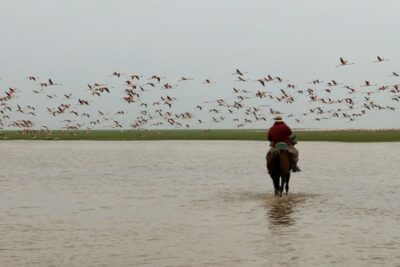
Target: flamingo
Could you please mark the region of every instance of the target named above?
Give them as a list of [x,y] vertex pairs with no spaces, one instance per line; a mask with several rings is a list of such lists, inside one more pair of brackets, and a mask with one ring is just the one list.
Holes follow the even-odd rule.
[[208,84],[215,83],[215,82],[209,79],[206,79],[204,83]]
[[185,77],[182,76],[180,80],[177,81],[184,81],[193,80],[193,78],[189,78]]
[[246,72],[242,72],[238,69],[235,70],[235,73],[231,74],[233,75],[238,75],[243,76],[244,73],[248,73]]
[[344,60],[341,56],[340,58],[340,62],[341,64],[334,67],[346,66],[347,65],[352,65],[356,63],[349,63],[348,60]]
[[388,59],[384,59],[379,56],[377,56],[377,60],[373,62],[376,63],[383,62],[386,61],[390,61]]

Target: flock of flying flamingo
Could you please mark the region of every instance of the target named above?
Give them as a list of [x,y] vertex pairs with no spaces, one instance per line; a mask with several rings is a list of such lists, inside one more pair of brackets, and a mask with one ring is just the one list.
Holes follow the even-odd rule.
[[[202,128],[202,125],[231,122],[236,128],[246,128],[259,121],[269,122],[274,115],[281,114],[297,123],[309,119],[317,121],[333,119],[343,119],[349,122],[376,111],[395,111],[400,100],[400,84],[396,84],[396,78],[400,78],[400,74],[392,71],[390,84],[377,84],[368,80],[357,86],[342,83],[336,80],[323,81],[318,78],[308,82],[305,86],[300,86],[281,77],[268,74],[263,77],[250,78],[245,71],[237,69],[231,72],[235,85],[229,94],[197,103],[189,110],[179,112],[176,108],[178,101],[186,101],[173,96],[173,92],[180,87],[199,86],[211,86],[217,91],[220,85],[213,79],[205,78],[198,81],[191,77],[183,77],[171,82],[165,77],[157,75],[144,76],[138,73],[128,75],[115,71],[108,77],[119,84],[120,89],[105,83],[95,82],[87,84],[79,96],[62,90],[63,85],[51,78],[42,78],[32,75],[25,77],[32,85],[30,98],[39,97],[48,105],[24,105],[18,100],[22,99],[21,92],[27,89],[9,87],[0,94],[0,129],[18,129],[22,132],[32,133],[39,132],[49,132],[52,126],[36,123],[38,116],[48,115],[40,121],[57,120],[58,128],[66,130],[119,129],[173,128]],[[112,93],[118,95],[119,103],[110,103],[117,108],[112,111],[104,110],[96,99],[109,97]],[[285,107],[298,101],[306,103],[301,110],[289,113]],[[340,58],[338,68],[348,67],[356,63]],[[378,56],[373,63],[382,63],[389,60]]]

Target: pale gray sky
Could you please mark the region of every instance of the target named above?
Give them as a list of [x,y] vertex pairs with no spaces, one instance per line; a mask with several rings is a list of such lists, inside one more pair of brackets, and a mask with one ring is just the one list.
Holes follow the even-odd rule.
[[[144,75],[143,79],[155,74],[168,78],[163,81],[175,85],[181,76],[193,77],[194,81],[189,81],[168,92],[153,89],[142,98],[150,103],[168,94],[179,99],[174,105],[174,112],[190,111],[205,122],[201,125],[193,123],[192,127],[203,128],[233,128],[237,125],[228,114],[222,115],[227,118],[219,124],[209,121],[213,114],[196,111],[195,106],[200,103],[207,109],[213,108],[202,102],[221,98],[233,103],[233,87],[255,91],[263,90],[277,93],[289,83],[297,85],[297,89],[288,90],[296,99],[294,104],[280,104],[276,101],[257,100],[248,105],[269,105],[265,110],[268,121],[261,121],[248,124],[244,128],[263,128],[270,125],[269,108],[278,109],[287,115],[291,113],[302,122],[297,124],[292,118],[285,118],[294,127],[331,128],[400,128],[400,104],[390,98],[394,95],[387,92],[373,94],[371,98],[379,105],[396,107],[395,111],[368,111],[367,115],[353,121],[331,118],[317,122],[314,116],[301,117],[300,113],[309,112],[309,108],[322,107],[327,110],[340,107],[336,105],[330,106],[309,102],[307,96],[296,94],[296,90],[311,87],[308,82],[318,78],[324,82],[323,86],[315,87],[318,95],[335,98],[345,97],[348,91],[340,86],[351,85],[359,91],[375,90],[380,85],[392,85],[400,82],[400,78],[389,77],[393,71],[400,73],[400,56],[398,52],[400,45],[398,14],[400,10],[400,2],[363,0],[354,1],[282,0],[276,1],[190,0],[150,1],[121,1],[78,0],[66,1],[43,0],[33,1],[1,1],[0,18],[0,87],[2,96],[9,86],[19,88],[18,98],[10,101],[11,105],[33,105],[37,107],[37,125],[47,125],[53,128],[60,127],[59,121],[73,117],[61,115],[54,118],[46,111],[46,107],[55,107],[64,101],[61,94],[72,92],[77,98],[94,99],[89,108],[79,107],[80,112],[95,113],[99,110],[108,111],[112,114],[118,110],[128,110],[129,116],[122,117],[127,126],[144,109],[121,101],[124,78],[118,79],[109,75],[116,70],[125,74],[136,73]],[[246,72],[246,78],[253,80],[269,75],[283,77],[287,82],[281,84],[271,83],[264,88],[253,82],[239,83],[232,74],[236,68]],[[41,87],[25,79],[29,75],[34,75],[45,81],[50,78],[63,85],[46,89],[46,94],[59,95],[57,100],[48,100],[44,95],[33,95],[31,91]],[[87,83],[102,82],[114,87],[111,95],[96,98],[88,94]],[[332,79],[343,83],[331,94],[327,94],[324,90]],[[357,64],[350,66],[337,68],[340,56]],[[391,61],[376,64],[372,63],[378,55]],[[7,122],[28,117],[21,114],[12,113],[12,117]],[[378,86],[366,88],[360,86],[368,79]],[[360,93],[355,107],[362,106],[364,95]],[[216,84],[204,85],[205,78],[215,80]],[[244,115],[237,114],[242,120]]]

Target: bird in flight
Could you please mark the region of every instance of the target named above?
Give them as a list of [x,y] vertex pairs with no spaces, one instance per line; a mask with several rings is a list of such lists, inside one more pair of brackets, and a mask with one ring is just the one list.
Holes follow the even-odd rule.
[[377,60],[373,62],[376,63],[383,62],[386,61],[390,61],[388,59],[384,59],[379,56],[377,56]]
[[235,70],[235,73],[231,74],[233,75],[237,75],[244,76],[242,75],[248,72],[242,72],[238,69]]
[[371,82],[369,81],[365,81],[365,84],[361,87],[364,87],[373,86],[377,84],[371,84]]
[[180,80],[177,81],[182,81],[193,80],[193,78],[189,78],[185,77],[182,76]]
[[111,77],[115,76],[119,78],[122,74],[122,73],[114,71],[111,75]]
[[160,77],[156,75],[152,75],[148,80],[154,79],[158,81],[159,83],[161,79],[166,78],[164,77]]
[[141,79],[139,78],[144,76],[140,76],[137,74],[132,74],[127,77],[130,77],[133,81],[136,77],[137,80]]
[[342,64],[335,66],[338,67],[348,65],[352,65],[356,63],[351,63],[347,61],[349,60],[344,60],[341,56],[340,58],[340,63]]
[[249,79],[245,79],[240,76],[238,76],[238,80],[235,81],[242,81],[243,82],[248,80]]
[[215,82],[209,79],[206,79],[204,83],[208,84],[215,83]]
[[27,80],[31,80],[36,81],[38,77],[33,76],[29,76],[25,78],[29,79]]
[[265,81],[263,79],[259,79],[254,81],[255,82],[261,82],[259,83],[263,86],[265,86]]

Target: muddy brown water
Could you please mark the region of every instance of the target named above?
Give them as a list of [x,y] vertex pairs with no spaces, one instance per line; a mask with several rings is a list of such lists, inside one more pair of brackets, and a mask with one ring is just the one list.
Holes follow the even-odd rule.
[[304,171],[292,175],[289,195],[278,198],[273,196],[272,182],[266,172],[264,158],[267,148],[265,142],[237,141],[144,141],[139,142],[55,141],[0,141],[0,266],[265,266],[400,266],[400,143],[364,143],[358,144],[314,142],[304,142],[298,145],[300,152],[300,166]]

